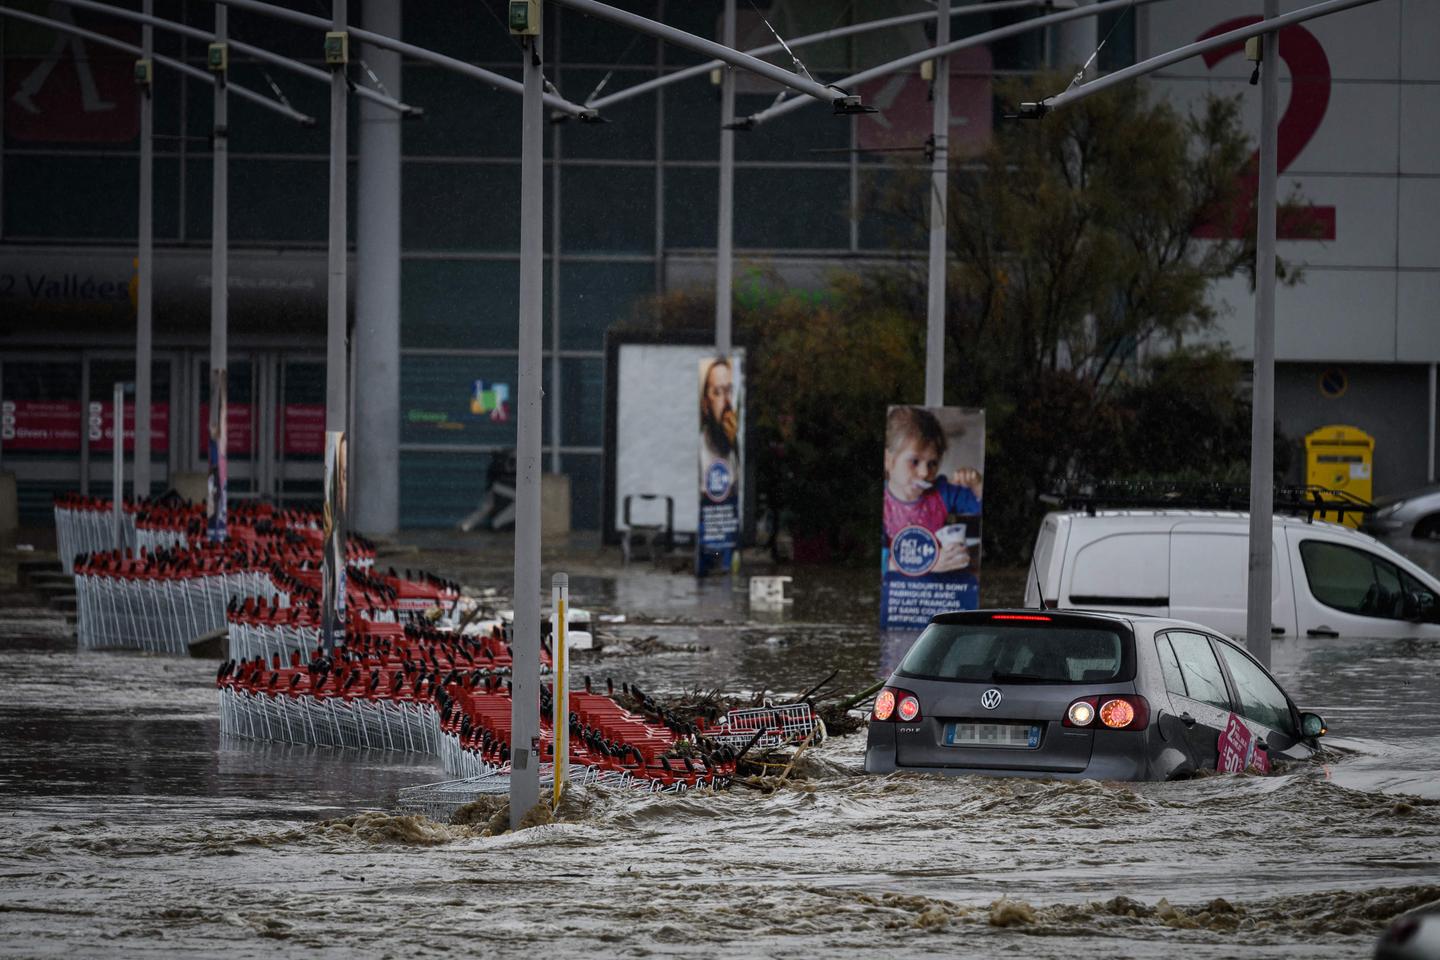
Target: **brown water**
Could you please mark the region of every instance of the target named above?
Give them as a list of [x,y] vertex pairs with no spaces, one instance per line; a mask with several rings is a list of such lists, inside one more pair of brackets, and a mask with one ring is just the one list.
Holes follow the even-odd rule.
[[[717,795],[643,796],[624,791],[579,793],[554,825],[499,838],[394,813],[395,790],[444,776],[425,758],[219,741],[210,663],[122,654],[77,654],[60,621],[11,605],[0,622],[0,956],[320,955],[415,956],[501,952],[568,957],[619,955],[786,957],[898,955],[1072,957],[1080,953],[1146,957],[1364,956],[1390,916],[1440,897],[1440,641],[1308,640],[1276,643],[1275,671],[1303,706],[1319,709],[1331,723],[1330,756],[1280,777],[1210,777],[1174,784],[1115,784],[861,776],[862,735],[829,742],[812,753],[811,778],[769,795],[741,789]],[[724,582],[696,584],[689,576],[571,564],[576,603],[630,615],[627,624],[602,627],[617,638],[652,638],[696,651],[592,658],[578,670],[662,688],[804,689],[838,667],[841,688],[862,687],[876,672],[875,591],[869,572],[811,572],[797,578],[795,610],[759,616]],[[424,565],[478,584],[509,579],[495,562],[428,554]],[[1436,570],[1440,551],[1420,559]]]

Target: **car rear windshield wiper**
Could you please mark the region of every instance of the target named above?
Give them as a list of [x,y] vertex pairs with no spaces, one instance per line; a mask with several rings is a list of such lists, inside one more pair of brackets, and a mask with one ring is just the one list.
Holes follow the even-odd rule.
[[990,681],[995,682],[1065,682],[1063,678],[1056,678],[1024,673],[1011,673],[996,671],[991,674]]

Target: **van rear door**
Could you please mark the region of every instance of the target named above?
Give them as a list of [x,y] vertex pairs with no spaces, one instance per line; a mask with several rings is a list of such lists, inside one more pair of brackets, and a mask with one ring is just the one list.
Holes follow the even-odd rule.
[[[1217,631],[1234,636],[1244,636],[1247,627],[1248,581],[1248,523],[1232,521],[1196,520],[1177,523],[1171,530],[1170,551],[1170,616],[1203,624]],[[1294,635],[1296,627],[1295,605],[1291,589],[1290,563],[1283,530],[1276,529],[1272,543],[1271,621],[1276,635]]]
[[1063,584],[1062,605],[1072,609],[1094,609],[1127,612],[1164,617],[1170,615],[1169,530],[1123,532],[1105,535],[1083,544],[1074,550],[1067,573],[1068,584]]

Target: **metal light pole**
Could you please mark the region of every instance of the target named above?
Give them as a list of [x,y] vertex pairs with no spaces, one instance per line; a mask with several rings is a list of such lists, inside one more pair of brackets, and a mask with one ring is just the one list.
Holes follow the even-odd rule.
[[[564,123],[552,123],[551,190],[550,309],[551,341],[552,345],[550,363],[551,400],[549,412],[552,444],[549,462],[549,473],[557,475],[562,473],[561,447],[563,442],[562,412],[564,393],[563,373],[561,357],[562,338],[561,323],[561,268],[560,259],[562,240],[561,166]],[[553,19],[552,56],[554,62],[552,83],[559,89],[561,48],[560,19],[558,15]]]
[[[358,204],[356,238],[356,286],[354,346],[356,376],[354,430],[353,527],[368,534],[391,534],[399,528],[400,330],[401,237],[400,224],[402,134],[399,116],[363,101],[359,109],[357,196],[364,200]],[[363,0],[363,21],[380,33],[399,34],[402,20],[402,0]],[[393,96],[401,96],[401,55],[366,43],[364,58],[385,79]]]
[[126,384],[122,381],[118,381],[113,384],[112,406],[112,535],[115,548],[123,553],[125,546],[125,539],[123,535],[124,466],[123,435],[125,388]]
[[[149,76],[140,91],[140,159],[137,312],[133,494],[137,500],[150,494],[150,422],[152,359],[153,241],[153,76]],[[153,29],[147,24],[142,27],[142,58],[153,64]],[[117,454],[123,457],[123,434],[116,433]],[[151,14],[153,0],[144,0],[142,13]]]
[[[1257,204],[1256,297],[1254,341],[1249,545],[1246,643],[1250,651],[1267,668],[1271,663],[1273,514],[1274,375],[1275,331],[1274,317],[1278,95],[1278,30],[1262,35],[1261,116]],[[1265,19],[1278,17],[1278,0],[1265,0]]]
[[[733,223],[734,203],[734,121],[735,81],[734,68],[721,67],[722,125],[720,133],[718,226],[715,307],[715,340],[717,353],[724,358],[730,356],[732,345]],[[736,0],[725,0],[722,39],[724,46],[733,49],[736,41]]]
[[[212,252],[211,275],[210,386],[211,451],[210,476],[212,514],[206,520],[213,540],[224,540],[227,534],[228,431],[223,419],[228,416],[228,101],[226,69],[215,70],[212,164]],[[228,43],[228,7],[216,4],[214,42],[218,45]]]
[[511,732],[510,826],[514,830],[538,800],[540,593],[540,515],[542,382],[543,192],[543,82],[540,25],[543,21],[543,0],[538,0],[533,34],[521,37],[523,93],[521,151],[519,363],[516,399],[517,451]]
[[[932,158],[928,278],[925,395],[925,406],[936,407],[944,405],[944,342],[947,283],[947,235],[949,94],[950,90],[949,57],[941,54],[933,60],[934,79],[932,86],[933,115],[932,122]],[[950,18],[948,9],[941,3],[936,18],[936,48],[942,48],[949,43]]]
[[333,0],[332,33],[326,36],[326,61],[332,67],[329,166],[329,204],[326,381],[326,465],[325,542],[322,564],[323,603],[322,618],[323,645],[330,650],[343,637],[345,593],[346,533],[345,510],[346,464],[344,441],[347,418],[347,239],[348,133],[346,65],[348,61],[347,0]]

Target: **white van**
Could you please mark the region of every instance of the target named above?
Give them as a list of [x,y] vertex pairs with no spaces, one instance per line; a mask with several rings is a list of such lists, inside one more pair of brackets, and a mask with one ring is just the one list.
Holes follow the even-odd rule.
[[[1048,513],[1040,528],[1026,591],[1026,606],[1111,610],[1194,621],[1235,637],[1244,635],[1246,627],[1249,516],[1239,512],[1168,509]],[[1440,581],[1374,538],[1343,526],[1278,514],[1273,520],[1272,633],[1277,636],[1440,637]]]

